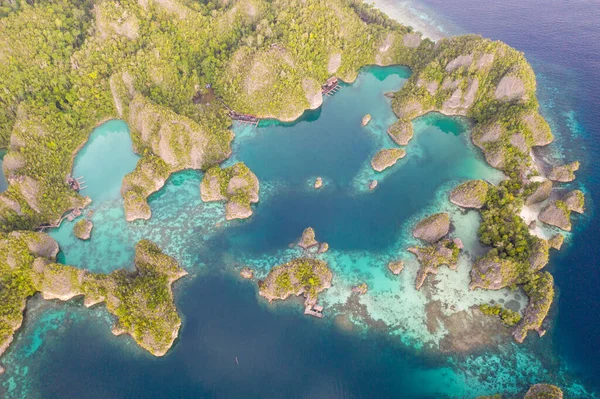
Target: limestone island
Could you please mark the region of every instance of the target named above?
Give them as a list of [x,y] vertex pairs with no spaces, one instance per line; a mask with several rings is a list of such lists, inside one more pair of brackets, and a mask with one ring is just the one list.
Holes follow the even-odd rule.
[[462,183],[450,192],[450,201],[455,204],[461,207],[466,208],[478,209],[482,208],[485,203],[489,186],[487,182],[480,180],[473,180]]
[[88,219],[82,219],[75,224],[73,229],[74,235],[78,238],[82,240],[88,240],[91,238],[91,234],[93,227],[93,223]]
[[403,158],[406,154],[406,150],[399,148],[394,148],[392,149],[385,149],[381,150],[375,155],[371,161],[372,168],[377,172],[381,172],[386,169],[394,165],[398,160]]
[[430,243],[433,243],[439,240],[448,234],[450,227],[450,219],[448,213],[439,213],[430,216],[418,222],[413,231],[413,236]]
[[303,257],[295,259],[287,263],[272,268],[267,276],[263,281],[259,282],[259,294],[264,297],[270,302],[274,300],[284,300],[293,295],[298,296],[303,295],[305,298],[305,313],[313,315],[311,312],[316,312],[318,317],[322,317],[321,310],[323,309],[317,305],[318,294],[324,290],[331,287],[331,283],[333,275],[326,262],[312,258]]
[[548,179],[553,181],[560,182],[572,182],[575,178],[575,171],[579,170],[580,164],[577,160],[573,162],[565,165],[559,166],[553,168],[548,175]]
[[571,231],[571,212],[584,213],[585,199],[583,192],[579,190],[574,190],[565,195],[562,200],[556,200],[549,204],[542,210],[538,216],[539,220],[549,225],[555,226],[566,231]]
[[320,189],[323,185],[323,179],[321,177],[317,177],[314,184],[314,188],[316,189]]
[[371,120],[372,118],[370,114],[366,114],[362,119],[361,123],[363,127],[367,125]]
[[230,167],[222,169],[217,166],[210,169],[205,173],[200,186],[201,197],[204,202],[221,201],[226,201],[226,220],[249,218],[252,214],[251,204],[259,201],[259,182],[257,178],[244,163],[237,163]]
[[0,294],[0,356],[12,342],[14,332],[21,326],[27,299],[39,291],[46,300],[55,299],[66,301],[76,297],[83,297],[85,307],[104,302],[108,311],[117,318],[112,330],[115,335],[126,333],[132,336],[140,346],[156,356],[164,356],[177,337],[181,322],[173,300],[172,283],[187,274],[172,258],[162,253],[157,245],[147,240],[140,241],[136,246],[135,271],[118,270],[108,274],[97,274],[81,269],[56,263],[56,256],[59,250],[58,244],[48,234],[16,231],[11,233],[0,233],[0,276],[4,284]]

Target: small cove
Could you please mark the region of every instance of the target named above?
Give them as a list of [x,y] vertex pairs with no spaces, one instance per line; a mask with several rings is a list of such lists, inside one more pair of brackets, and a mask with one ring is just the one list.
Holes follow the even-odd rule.
[[[404,249],[414,241],[409,233],[416,219],[435,211],[451,211],[457,234],[471,251],[477,251],[476,229],[480,219],[474,211],[464,214],[446,200],[448,191],[462,180],[477,178],[498,182],[502,175],[488,166],[469,141],[468,123],[432,113],[415,121],[415,137],[407,147],[407,156],[387,171],[376,175],[369,162],[378,149],[394,147],[385,130],[395,119],[384,93],[399,89],[410,73],[405,67],[365,68],[355,83],[345,86],[318,110],[309,112],[292,124],[268,123],[256,129],[235,127],[234,154],[227,164],[243,160],[261,180],[261,200],[250,220],[225,223],[222,204],[203,204],[199,197],[200,172],[186,171],[173,175],[162,190],[149,198],[154,217],[148,221],[125,222],[119,190],[123,176],[134,168],[137,157],[132,152],[128,129],[122,121],[111,121],[95,130],[75,162],[74,176],[84,175],[88,188],[82,194],[92,197],[94,230],[90,242],[79,241],[72,235],[72,223],[65,223],[51,234],[60,243],[65,263],[104,273],[120,268],[132,268],[133,246],[142,237],[155,241],[190,272],[190,276],[176,286],[176,301],[184,322],[179,341],[165,358],[154,358],[136,346],[129,337],[114,338],[110,333],[111,319],[101,307],[86,311],[76,304],[39,304],[6,357],[9,397],[81,397],[89,386],[106,388],[97,397],[132,397],[144,387],[144,397],[160,397],[177,392],[180,396],[269,398],[290,397],[432,397],[494,393],[490,389],[518,392],[534,381],[540,381],[551,372],[532,348],[510,344],[502,352],[481,354],[459,359],[439,355],[430,360],[419,348],[438,339],[424,327],[425,294],[414,289],[416,263]],[[371,318],[393,327],[393,334],[355,318],[353,333],[340,332],[332,322],[333,310],[323,322],[305,317],[297,303],[270,305],[257,296],[255,284],[234,278],[241,265],[251,265],[261,277],[273,266],[299,254],[288,247],[308,225],[314,227],[319,241],[327,241],[332,249],[326,256],[335,272],[334,287],[322,297],[327,309],[345,304],[351,285],[367,280],[371,291],[361,301]],[[493,299],[513,297],[515,292],[467,292],[468,256],[462,256],[458,272],[440,271],[435,298],[462,308]],[[405,258],[408,264],[402,275],[393,278],[385,268],[387,260]],[[324,178],[326,185],[318,191],[311,187],[317,175]],[[366,127],[360,127],[360,119],[369,112],[374,120]],[[366,187],[375,176],[381,183],[372,193]],[[239,354],[242,366],[238,368],[231,360]],[[519,359],[519,373],[515,376],[514,363]],[[482,378],[494,372],[493,382]],[[306,385],[306,379],[322,383]],[[119,378],[128,373],[129,382]]]

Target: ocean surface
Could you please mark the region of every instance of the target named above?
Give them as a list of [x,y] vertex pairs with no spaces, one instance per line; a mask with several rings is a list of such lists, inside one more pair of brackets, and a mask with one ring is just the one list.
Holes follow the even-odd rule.
[[[541,339],[533,334],[520,346],[508,341],[466,354],[442,353],[436,348],[447,331],[427,329],[426,308],[434,300],[458,311],[493,300],[521,309],[527,302],[520,291],[468,292],[468,263],[482,251],[476,239],[477,213],[460,211],[447,202],[447,192],[460,181],[480,177],[497,183],[502,176],[488,166],[470,142],[468,121],[432,114],[415,121],[415,137],[407,148],[407,156],[381,175],[371,171],[370,160],[379,149],[394,147],[384,131],[395,119],[384,93],[399,89],[411,72],[403,67],[364,68],[355,84],[345,85],[318,110],[308,112],[295,123],[263,122],[259,128],[235,126],[234,155],[225,164],[243,161],[255,172],[261,183],[260,201],[249,221],[225,222],[222,204],[203,204],[198,193],[202,173],[187,171],[172,175],[164,189],[151,197],[152,219],[126,224],[119,192],[121,180],[136,164],[126,123],[111,120],[96,129],[75,161],[74,176],[84,176],[92,202],[94,228],[90,242],[77,241],[68,222],[50,234],[61,244],[61,262],[103,273],[122,268],[133,269],[133,245],[141,238],[153,239],[191,273],[174,286],[177,308],[184,321],[177,342],[164,358],[154,358],[127,336],[114,337],[110,331],[113,319],[102,306],[85,309],[78,300],[65,303],[31,299],[24,326],[1,361],[8,371],[0,377],[0,396],[11,398],[415,398],[474,397],[481,394],[506,393],[506,397],[521,397],[531,383],[556,382],[572,398],[598,397],[600,368],[600,302],[595,294],[600,286],[599,253],[595,240],[599,227],[593,205],[600,192],[597,133],[600,128],[600,99],[595,89],[600,78],[600,4],[593,2],[502,2],[451,1],[394,2],[387,0],[378,5],[409,17],[431,37],[473,32],[504,41],[526,53],[536,72],[543,112],[553,126],[557,141],[539,156],[556,161],[556,156],[583,161],[576,184],[587,192],[589,214],[579,219],[566,247],[550,264],[559,292],[548,334]],[[273,266],[299,255],[298,249],[288,247],[308,225],[315,229],[318,241],[327,241],[332,249],[324,255],[334,272],[333,287],[319,297],[327,316],[320,321],[303,315],[301,301],[269,304],[258,296],[256,282],[238,278],[241,266],[252,266],[260,279]],[[439,270],[434,290],[414,290],[416,263],[404,249],[414,243],[409,231],[423,215],[442,210],[451,213],[455,232],[466,244],[457,271]],[[404,258],[407,268],[397,277],[386,270],[387,261]],[[350,295],[351,286],[367,281],[370,291],[360,298]],[[366,128],[359,125],[366,112],[374,118]],[[326,184],[318,191],[311,186],[319,175]],[[380,185],[369,192],[368,183],[376,178]]]

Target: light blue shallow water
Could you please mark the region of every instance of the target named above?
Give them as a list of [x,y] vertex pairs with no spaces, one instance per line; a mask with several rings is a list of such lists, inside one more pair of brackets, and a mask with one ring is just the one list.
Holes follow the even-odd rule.
[[[184,322],[178,342],[165,358],[156,359],[142,350],[127,336],[113,337],[110,332],[111,317],[100,307],[88,311],[76,303],[65,304],[34,302],[34,309],[27,312],[27,323],[2,361],[8,370],[0,379],[6,397],[80,398],[181,397],[229,398],[416,398],[467,397],[498,392],[517,394],[534,382],[561,381],[573,392],[578,392],[565,367],[555,364],[547,346],[535,338],[520,347],[511,343],[468,355],[448,356],[425,350],[424,341],[432,340],[422,319],[426,295],[413,289],[415,268],[413,263],[397,278],[385,271],[386,262],[404,253],[412,223],[425,213],[448,208],[447,191],[464,179],[481,178],[497,181],[501,175],[489,168],[469,142],[467,123],[433,114],[415,121],[415,137],[407,149],[407,157],[381,175],[371,171],[369,160],[380,149],[394,146],[384,130],[395,120],[384,93],[398,89],[409,74],[404,68],[367,68],[353,85],[346,86],[320,109],[291,124],[268,123],[256,130],[237,128],[232,161],[245,161],[261,180],[261,200],[250,220],[225,223],[222,204],[203,204],[199,197],[200,172],[187,171],[174,175],[160,192],[151,197],[152,219],[126,224],[118,189],[123,176],[134,168],[136,158],[130,151],[130,141],[123,122],[112,121],[94,131],[85,150],[76,158],[75,175],[85,175],[92,200],[94,229],[90,242],[82,242],[73,237],[71,222],[51,233],[61,244],[63,262],[101,273],[132,266],[133,246],[141,237],[154,240],[185,267],[191,274],[176,286],[176,301]],[[322,297],[330,310],[325,320],[307,319],[296,301],[270,306],[257,296],[255,282],[241,281],[235,276],[242,265],[251,264],[261,276],[271,267],[297,253],[287,248],[308,225],[315,228],[319,240],[330,242],[331,250],[327,255],[336,274],[333,288]],[[368,314],[353,314],[355,324],[352,331],[343,330],[333,316],[348,311],[343,305],[351,284],[368,280],[371,292],[359,301]],[[438,290],[463,307],[468,270],[463,267],[459,273],[440,272]],[[478,218],[452,210],[460,238],[473,237]],[[360,119],[369,112],[374,118],[366,128],[360,127]],[[319,191],[310,186],[321,175],[327,184]],[[381,183],[372,193],[365,187],[375,176]],[[116,158],[107,156],[119,148]]]

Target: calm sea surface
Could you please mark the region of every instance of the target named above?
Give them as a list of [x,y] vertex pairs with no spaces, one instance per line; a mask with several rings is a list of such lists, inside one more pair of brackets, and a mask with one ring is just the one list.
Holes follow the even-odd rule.
[[[596,293],[600,286],[598,231],[594,203],[600,191],[598,172],[600,96],[595,92],[600,76],[600,7],[597,2],[523,2],[427,1],[411,6],[452,33],[474,32],[505,41],[526,53],[537,73],[541,101],[558,137],[554,149],[568,160],[579,159],[584,163],[577,182],[588,192],[590,214],[580,219],[566,249],[552,259],[551,268],[560,292],[553,314],[555,327],[544,338],[530,337],[523,346],[510,343],[467,355],[442,355],[427,349],[433,339],[423,325],[424,295],[412,288],[415,270],[411,264],[398,278],[385,271],[387,261],[398,258],[410,240],[410,224],[425,213],[447,209],[446,191],[460,181],[472,178],[499,179],[499,174],[487,167],[468,140],[468,124],[433,114],[415,121],[416,137],[407,148],[408,156],[379,177],[379,187],[372,193],[366,187],[375,176],[368,162],[379,149],[393,146],[384,131],[394,119],[384,93],[399,89],[411,72],[403,68],[366,68],[356,81],[293,124],[266,123],[256,130],[237,128],[232,162],[244,161],[261,180],[261,201],[249,221],[225,223],[221,204],[203,204],[199,197],[200,173],[189,171],[174,175],[162,191],[151,197],[152,220],[126,224],[119,195],[120,179],[136,165],[126,124],[111,120],[94,131],[86,147],[77,158],[74,174],[85,176],[94,205],[94,233],[89,243],[76,240],[68,223],[51,234],[60,242],[62,262],[100,272],[132,267],[133,244],[141,238],[153,239],[191,273],[175,285],[175,298],[184,323],[173,349],[162,359],[149,355],[126,336],[114,337],[110,332],[112,318],[101,306],[87,310],[76,301],[65,304],[32,299],[24,327],[2,361],[8,370],[0,379],[0,395],[9,398],[423,398],[466,397],[503,392],[509,397],[520,397],[532,382],[555,382],[566,390],[568,397],[589,397],[600,389],[597,377],[600,373],[600,305]],[[298,254],[288,247],[308,225],[315,228],[319,240],[330,242],[331,250],[327,256],[336,275],[333,288],[323,296],[327,318],[320,320],[305,317],[298,301],[270,306],[257,295],[256,283],[238,279],[239,267],[250,264],[259,274]],[[515,293],[464,293],[469,270],[462,265],[457,273],[440,272],[438,288],[443,300],[465,307],[489,299],[484,295],[511,295]],[[342,317],[349,287],[359,281],[368,281],[370,293],[361,299],[364,312],[350,321]],[[456,233],[475,252],[477,214],[454,212]],[[319,192],[310,187],[317,175],[327,183]],[[374,117],[370,125],[363,129],[359,122],[366,112]],[[542,154],[552,160],[553,151]]]

